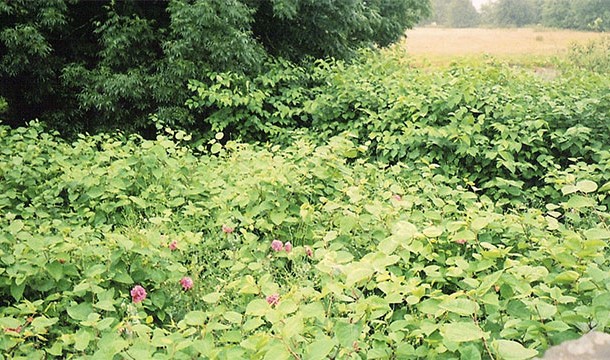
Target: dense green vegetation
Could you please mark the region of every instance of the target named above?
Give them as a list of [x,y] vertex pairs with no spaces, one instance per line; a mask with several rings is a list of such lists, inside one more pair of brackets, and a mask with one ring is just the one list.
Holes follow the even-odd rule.
[[76,0],[0,0],[0,96],[8,101],[8,112],[5,118],[12,125],[23,125],[35,117],[67,136],[78,132],[121,129],[130,132],[153,133],[159,123],[205,133],[210,127],[183,105],[188,97],[187,84],[189,80],[207,81],[209,71],[234,71],[252,76],[264,70],[264,64],[273,59],[285,59],[295,62],[324,57],[351,58],[360,47],[386,46],[402,37],[405,31],[427,13],[428,1],[416,0],[325,0],[171,0],[90,1]]
[[610,188],[610,80],[607,76],[607,46],[601,43],[572,49],[579,60],[558,62],[554,77],[539,76],[533,69],[512,67],[492,59],[431,70],[414,68],[398,51],[364,53],[356,62],[319,61],[307,68],[276,60],[265,66],[271,70],[252,77],[229,71],[208,72],[210,81],[190,81],[188,107],[208,123],[214,136],[193,139],[185,131],[162,127],[153,141],[121,133],[84,136],[68,141],[36,122],[20,128],[0,127],[0,349],[4,358],[115,358],[390,359],[528,359],[540,354],[549,346],[591,330],[610,331],[610,259],[608,255]]
[[0,1],[0,116],[13,126],[0,125],[0,359],[150,359],[530,359],[551,346],[591,330],[610,331],[610,261],[608,256],[610,189],[610,87],[609,41],[573,47],[569,57],[551,63],[548,74],[531,67],[510,65],[492,58],[435,69],[418,68],[398,49],[371,50],[394,42],[427,11],[427,1],[403,0],[349,1],[277,0],[113,1],[92,3],[78,0]]
[[[501,64],[459,65],[442,72],[412,69],[399,51],[368,55],[352,64],[320,62],[309,71],[279,63],[272,71],[252,80],[230,73],[212,74],[218,83],[211,87],[192,81],[190,87],[195,93],[188,103],[191,108],[204,107],[209,113],[207,120],[214,130],[248,141],[282,137],[286,130],[305,127],[325,139],[348,130],[357,137],[357,142],[366,146],[365,156],[390,165],[424,159],[439,166],[438,171],[447,176],[454,176],[492,193],[495,198],[518,202],[530,202],[556,196],[556,191],[546,183],[546,179],[557,170],[577,163],[588,166],[599,162],[602,156],[598,150],[604,148],[610,119],[610,98],[606,73],[582,73],[581,68],[567,69],[564,75],[549,82],[530,70],[516,70]],[[597,55],[586,56],[586,49],[580,49],[577,57],[581,62],[597,60]],[[607,54],[608,49],[601,47],[591,54]],[[531,188],[530,196],[523,196],[523,191]]]

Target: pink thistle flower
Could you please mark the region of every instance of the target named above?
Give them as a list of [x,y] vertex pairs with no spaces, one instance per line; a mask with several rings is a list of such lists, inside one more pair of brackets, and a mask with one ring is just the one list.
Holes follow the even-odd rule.
[[465,239],[459,239],[454,241],[457,242],[455,243],[462,245],[467,243],[467,240]]
[[398,194],[396,194],[392,196],[394,200],[395,199],[397,201],[401,201],[402,199],[402,197]]
[[308,246],[305,247],[305,252],[308,257],[312,258],[313,256],[313,250]]
[[229,234],[233,232],[234,232],[234,228],[231,227],[225,224],[223,224],[222,227],[222,231],[225,233]]
[[274,251],[278,252],[284,249],[284,246],[282,242],[276,239],[271,242],[271,247]]
[[289,242],[287,242],[284,246],[285,251],[288,253],[290,253],[291,252],[293,247],[291,243]]
[[168,246],[171,251],[173,251],[177,250],[178,246],[178,244],[177,240],[173,240],[169,245],[170,246]]
[[267,303],[272,306],[277,305],[279,302],[280,298],[279,294],[273,294],[266,297],[266,299]]
[[180,281],[180,283],[185,291],[186,291],[192,288],[193,286],[193,280],[189,277],[183,277]]
[[147,293],[143,287],[139,285],[137,285],[133,287],[133,288],[130,292],[132,299],[133,303],[139,303],[143,301],[146,297]]

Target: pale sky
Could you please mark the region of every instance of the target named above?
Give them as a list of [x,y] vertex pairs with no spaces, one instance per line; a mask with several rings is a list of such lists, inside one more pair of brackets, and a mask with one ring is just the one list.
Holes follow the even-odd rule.
[[490,2],[492,0],[471,0],[473,4],[477,10],[480,10],[481,5],[485,4]]

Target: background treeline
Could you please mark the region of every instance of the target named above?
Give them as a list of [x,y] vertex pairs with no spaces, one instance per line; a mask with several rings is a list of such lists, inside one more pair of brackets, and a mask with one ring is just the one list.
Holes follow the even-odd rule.
[[482,7],[481,12],[477,12],[469,0],[432,0],[432,16],[424,22],[428,24],[436,24],[440,26],[455,27],[495,26],[506,27],[518,27],[536,25],[558,28],[599,31],[608,31],[610,27],[610,1],[604,0],[497,0]]
[[206,131],[206,108],[200,108],[195,113],[184,105],[192,94],[187,88],[188,81],[193,79],[208,83],[217,81],[208,75],[212,72],[225,71],[250,75],[263,72],[272,59],[283,59],[297,63],[316,58],[333,57],[340,59],[350,58],[362,47],[385,46],[399,39],[407,29],[427,14],[429,2],[417,0],[322,1],[318,0],[239,0],[147,1],[15,0],[0,0],[0,114],[5,122],[12,125],[21,125],[35,117],[63,133],[117,129],[147,132],[162,124],[197,131]]

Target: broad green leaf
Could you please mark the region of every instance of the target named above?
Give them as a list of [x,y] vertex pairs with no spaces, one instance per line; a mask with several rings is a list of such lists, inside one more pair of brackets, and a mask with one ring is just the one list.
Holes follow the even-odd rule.
[[140,208],[144,209],[148,207],[148,203],[145,200],[138,197],[133,196],[129,196],[129,199],[136,205]]
[[477,217],[472,220],[471,225],[471,229],[477,232],[481,230],[487,226],[492,220],[491,218],[487,217]]
[[43,329],[51,326],[58,322],[58,318],[48,318],[44,316],[35,317],[31,324],[32,327],[36,328],[39,333]]
[[549,216],[545,216],[545,220],[547,221],[547,229],[550,230],[557,230],[560,228],[560,224],[559,222],[556,218]]
[[11,317],[4,317],[0,318],[0,327],[5,328],[13,328],[13,329],[17,328],[22,325],[22,321]]
[[610,239],[610,230],[599,228],[593,228],[591,229],[585,230],[583,234],[587,239],[592,240],[603,240]]
[[209,303],[217,303],[220,299],[222,295],[222,293],[218,292],[214,292],[203,296],[202,299],[204,302]]
[[271,212],[269,215],[270,218],[273,223],[278,226],[282,224],[286,218],[287,217],[285,212],[281,212],[275,211],[277,212]]
[[387,359],[389,358],[391,354],[391,350],[388,346],[388,345],[378,342],[371,348],[371,349],[366,352],[367,359]]
[[92,305],[96,308],[108,311],[115,311],[114,302],[115,301],[109,300],[102,300]]
[[396,354],[397,358],[404,358],[408,359],[413,358],[415,354],[415,350],[414,346],[408,343],[402,343],[396,347]]
[[380,242],[378,246],[378,249],[385,254],[389,255],[393,253],[396,249],[398,245],[398,242],[393,238],[395,237],[388,237]]
[[241,314],[234,311],[225,311],[227,312],[223,312],[222,315],[226,320],[232,323],[237,324],[241,323],[242,319],[242,315]]
[[326,311],[324,307],[321,302],[311,302],[313,303],[306,304],[302,306],[301,305],[301,310],[305,318],[316,318],[321,321],[325,321],[324,320],[326,316]]
[[242,328],[245,331],[251,331],[256,329],[265,323],[263,320],[257,317],[258,318],[253,318],[245,322]]
[[265,299],[256,299],[251,301],[249,301],[251,302],[247,305],[245,313],[249,315],[258,316],[262,316],[266,314],[266,313],[270,311],[270,306]]
[[305,359],[312,360],[325,360],[330,352],[332,351],[336,344],[333,340],[329,339],[321,339],[313,342],[307,346],[305,353]]
[[570,329],[570,326],[565,323],[566,322],[560,321],[550,321],[552,322],[545,323],[543,326],[546,331],[551,332],[562,332],[566,331]]
[[203,326],[207,323],[208,318],[207,314],[203,311],[198,310],[194,310],[187,313],[184,317],[185,322],[189,325],[194,326]]
[[463,230],[456,233],[452,236],[452,240],[455,241],[472,241],[476,239],[476,235],[473,231],[469,230]]
[[87,320],[89,315],[93,312],[93,307],[91,303],[85,302],[67,308],[67,312],[70,317],[75,320],[82,321]]
[[429,227],[424,229],[422,232],[426,237],[434,238],[437,237],[441,236],[444,230],[442,227],[438,226],[432,226],[434,227]]
[[75,333],[74,338],[75,342],[74,346],[77,351],[84,351],[88,346],[91,339],[93,338],[91,334],[88,330],[84,329],[81,329]]
[[577,186],[573,185],[566,185],[561,188],[563,195],[566,195],[574,193],[578,191],[579,190]]
[[113,280],[124,284],[132,284],[134,283],[133,279],[129,276],[129,274],[125,272],[119,271],[114,275]]
[[111,326],[114,322],[117,319],[110,317],[109,318],[105,318],[101,320],[96,324],[95,328],[101,331],[105,330]]
[[259,294],[260,290],[259,286],[257,285],[256,281],[252,275],[246,275],[242,280],[240,290],[239,288],[239,293],[244,294]]
[[554,305],[541,301],[539,301],[534,305],[536,310],[536,312],[541,319],[549,319],[553,317],[557,312],[557,307]]
[[340,345],[347,348],[351,347],[354,341],[358,340],[359,337],[363,328],[362,323],[351,323],[347,321],[342,321],[340,320],[335,323],[334,327],[335,337]]
[[[25,283],[23,282],[17,284],[18,279],[16,279],[16,281],[11,284],[10,289],[11,296],[16,300],[14,301],[20,301],[23,295],[25,288]],[[23,281],[23,277],[22,280]]]
[[301,334],[304,328],[303,319],[302,315],[295,315],[284,320],[284,325],[281,331],[282,337],[285,339],[289,339]]
[[101,359],[112,359],[114,355],[118,353],[130,345],[126,340],[122,339],[120,334],[117,332],[107,332],[102,336],[97,345],[98,350],[94,354],[92,358],[93,360]]
[[268,347],[263,360],[289,360],[292,356],[284,344],[275,342],[270,346]]
[[566,204],[567,207],[577,209],[585,207],[591,207],[595,206],[595,202],[593,199],[578,195],[575,195],[570,198]]
[[440,309],[439,305],[441,301],[435,298],[429,298],[419,303],[418,308],[419,311],[425,314],[430,315],[436,316],[440,314],[441,315],[445,312]]
[[392,229],[392,233],[398,242],[405,242],[413,237],[417,232],[416,226],[411,223],[407,221],[400,221],[393,225]]
[[476,346],[473,344],[467,346],[461,347],[459,349],[460,356],[460,360],[481,360],[481,350]]
[[341,233],[346,234],[350,233],[358,224],[358,218],[354,216],[344,216],[339,219],[339,221],[338,225],[341,232]]
[[592,181],[588,180],[584,180],[577,183],[576,186],[578,190],[584,193],[589,193],[594,192],[598,188],[596,183]]
[[559,274],[553,279],[553,283],[573,283],[581,276],[577,272],[570,270],[563,272]]
[[347,271],[347,275],[345,285],[348,287],[352,287],[357,283],[363,280],[370,278],[373,274],[374,270],[366,264],[361,264],[361,266],[355,267],[350,267]]
[[532,358],[538,355],[538,352],[535,350],[526,348],[518,342],[506,340],[494,340],[492,343],[492,347],[497,355],[502,359],[507,360],[523,360]]
[[473,341],[488,337],[488,333],[484,332],[481,328],[472,322],[458,322],[454,323],[443,324],[440,329],[441,335],[448,340],[456,343]]
[[24,224],[22,220],[13,220],[10,224],[7,229],[11,235],[16,236],[18,232],[22,230],[24,228]]
[[285,315],[288,314],[294,313],[298,309],[298,305],[291,299],[285,299],[280,301],[279,305],[277,305],[277,307],[278,311]]
[[469,299],[461,298],[457,298],[455,299],[450,299],[443,301],[439,304],[439,307],[447,311],[455,313],[464,316],[469,316],[475,313],[480,309],[477,303]]
[[218,154],[222,149],[222,145],[218,143],[215,143],[211,146],[210,151],[213,154]]
[[487,292],[488,292],[491,287],[495,285],[498,285],[498,282],[504,272],[504,270],[500,270],[493,273],[489,275],[487,275],[482,279],[481,283],[477,289],[477,293],[480,297],[481,296]]
[[57,357],[61,356],[63,352],[63,348],[62,343],[61,341],[55,341],[52,346],[46,350],[46,352],[52,355]]

